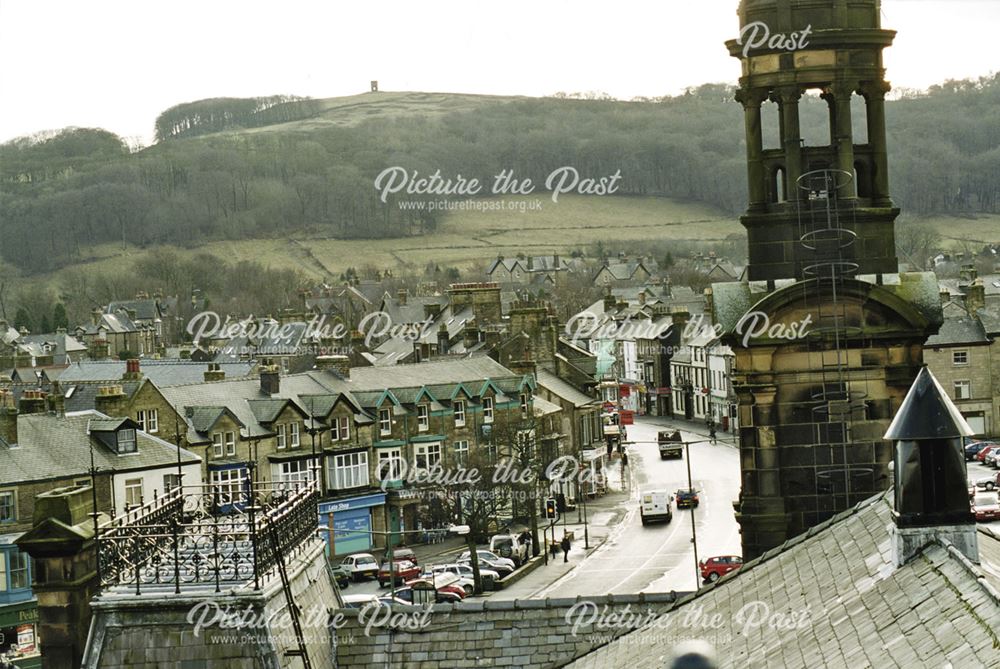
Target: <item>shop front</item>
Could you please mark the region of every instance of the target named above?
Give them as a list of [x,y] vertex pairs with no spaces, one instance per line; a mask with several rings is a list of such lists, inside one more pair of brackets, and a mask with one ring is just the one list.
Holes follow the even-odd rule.
[[19,669],[35,669],[41,666],[37,633],[38,612],[36,599],[33,599],[16,604],[0,605],[0,657],[5,657]]
[[384,523],[382,519],[386,497],[385,493],[378,493],[348,498],[326,501],[318,504],[319,526],[333,528],[333,532],[325,532],[328,553],[332,555],[344,555],[349,553],[370,551],[376,544],[374,532],[384,531]]

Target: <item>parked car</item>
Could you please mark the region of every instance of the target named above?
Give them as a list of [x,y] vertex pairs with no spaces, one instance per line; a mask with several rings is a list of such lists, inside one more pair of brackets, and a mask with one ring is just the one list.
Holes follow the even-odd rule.
[[743,560],[741,556],[721,556],[711,557],[705,560],[698,562],[703,580],[707,582],[714,582],[729,572],[737,570],[743,566]]
[[410,581],[407,585],[412,588],[421,587],[417,585],[422,583],[436,591],[436,601],[444,603],[462,601],[467,595],[466,591],[460,583],[460,577],[454,574],[448,573],[442,573],[426,579],[421,578]]
[[642,524],[645,525],[650,522],[659,521],[663,521],[670,523],[672,519],[671,497],[666,490],[653,490],[644,492],[641,494],[641,503],[640,512]]
[[331,566],[331,572],[339,588],[344,589],[348,588],[352,578],[352,573],[347,567],[342,564]]
[[341,562],[341,566],[348,570],[355,581],[359,581],[365,578],[373,578],[378,576],[379,566],[373,555],[365,552],[346,556]]
[[997,488],[1000,488],[1000,471],[997,474],[978,479],[975,483],[975,488],[981,488],[987,491],[991,491]]
[[972,510],[977,521],[990,521],[1000,519],[1000,501],[998,501],[998,494],[995,492],[976,493],[972,503]]
[[[434,565],[429,569],[433,573],[450,572],[469,580],[474,583],[474,577],[471,565],[467,563],[459,563],[454,563]],[[493,589],[495,584],[500,578],[500,574],[494,570],[487,568],[484,564],[480,564],[479,569],[483,584],[484,589]]]
[[390,571],[390,562],[384,562],[378,572],[378,577],[379,584],[383,587],[389,586],[390,582],[400,583],[417,578],[421,572],[420,567],[408,561],[397,561],[392,564],[391,574]]
[[[480,549],[477,552],[478,560],[481,567],[484,566],[498,573],[502,579],[514,571],[515,567],[512,560],[498,556],[488,550]],[[466,551],[461,554],[457,560],[459,563],[470,562],[470,553]]]
[[368,605],[375,605],[380,603],[378,596],[373,594],[353,594],[343,596],[344,608],[348,608],[361,609]]
[[491,552],[505,558],[511,559],[517,568],[530,557],[530,551],[531,543],[530,534],[524,533],[520,534],[500,534],[492,536],[490,540],[489,548]]
[[973,442],[965,446],[965,457],[966,461],[971,461],[975,459],[980,451],[987,446],[993,445],[989,442],[978,441],[980,442]]
[[990,444],[988,444],[977,453],[976,458],[980,463],[984,463],[986,456],[997,446]]
[[412,601],[409,601],[402,597],[400,597],[401,589],[397,589],[395,596],[386,595],[378,597],[379,602],[384,605],[412,605]]
[[[396,562],[407,561],[415,564],[419,564],[418,558],[412,549],[403,547],[394,547],[392,554],[392,560]],[[383,557],[383,561],[386,562],[390,560],[390,552],[386,550]]]
[[997,468],[1000,464],[998,461],[998,456],[1000,456],[1000,449],[994,446],[986,456],[983,463],[985,465],[993,468]]
[[455,576],[465,592],[466,596],[473,594],[474,590],[474,579],[471,573],[471,566],[469,569],[469,575],[467,576],[458,569],[449,569],[441,565],[435,565],[430,567],[425,567],[420,578],[425,579],[435,579],[446,574],[449,576]]
[[698,491],[691,489],[678,489],[675,494],[676,504],[678,509],[691,508],[695,508],[699,506],[699,500]]

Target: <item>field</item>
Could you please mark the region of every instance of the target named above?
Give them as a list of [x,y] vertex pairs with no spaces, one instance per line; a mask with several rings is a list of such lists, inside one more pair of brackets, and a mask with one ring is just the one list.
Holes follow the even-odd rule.
[[[477,200],[480,206],[505,209],[448,212],[435,232],[421,236],[372,240],[339,240],[326,237],[298,235],[292,238],[210,242],[193,249],[175,249],[179,254],[211,253],[230,261],[254,260],[276,268],[294,268],[315,279],[335,277],[349,267],[372,266],[396,271],[419,270],[431,261],[443,267],[456,266],[464,271],[484,266],[499,254],[570,252],[576,249],[588,252],[595,242],[634,240],[638,251],[649,240],[719,240],[743,230],[735,217],[729,217],[705,205],[650,197],[561,196],[556,204],[543,193],[538,195]],[[116,245],[93,246],[94,256],[87,262],[71,267],[99,271],[156,253],[157,249],[120,248]],[[40,278],[44,281],[57,281],[64,270]]]
[[[442,267],[458,267],[469,278],[476,278],[475,269],[484,267],[498,255],[569,253],[576,249],[589,253],[597,241],[635,241],[635,251],[641,252],[645,242],[677,240],[718,241],[743,232],[738,220],[703,204],[653,197],[561,196],[556,204],[544,193],[530,196],[480,199],[472,203],[487,210],[470,209],[448,212],[435,232],[421,236],[373,240],[338,240],[317,234],[310,236],[300,234],[289,238],[210,242],[193,249],[175,249],[179,254],[211,253],[230,261],[254,260],[275,268],[293,268],[316,280],[338,277],[346,268],[370,266],[402,272],[419,271],[432,262]],[[961,248],[964,243],[977,249],[985,243],[1000,243],[1000,216],[981,216],[975,219],[943,217],[910,220],[932,223],[940,233],[946,246]],[[76,267],[96,271],[121,267],[126,262],[156,253],[158,249],[121,248],[115,244],[93,247],[94,256],[89,261],[34,279],[57,284],[63,272]]]

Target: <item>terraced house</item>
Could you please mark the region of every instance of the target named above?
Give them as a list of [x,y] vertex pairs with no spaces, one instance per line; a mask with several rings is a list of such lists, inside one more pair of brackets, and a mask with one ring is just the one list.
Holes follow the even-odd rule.
[[175,440],[202,457],[202,479],[227,499],[236,501],[248,478],[286,488],[317,477],[325,498],[319,506],[319,524],[336,529],[327,535],[334,553],[344,553],[386,544],[381,533],[388,533],[395,542],[412,539],[421,500],[406,482],[407,473],[417,468],[456,466],[479,448],[499,455],[504,445],[494,432],[494,426],[533,421],[534,375],[516,373],[485,356],[387,367],[350,368],[344,356],[319,356],[315,370],[284,376],[276,365],[262,364],[257,379],[217,380],[162,388],[163,405],[151,397],[150,406],[131,405],[132,412],[156,411],[163,438]]

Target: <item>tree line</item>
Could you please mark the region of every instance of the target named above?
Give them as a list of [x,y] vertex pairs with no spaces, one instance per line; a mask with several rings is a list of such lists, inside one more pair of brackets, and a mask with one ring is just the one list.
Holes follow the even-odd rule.
[[[352,127],[327,124],[281,126],[286,121],[322,113],[321,102],[280,97],[239,100],[222,98],[175,106],[157,118],[157,144],[133,153],[116,135],[97,129],[69,129],[57,134],[23,138],[0,145],[0,260],[30,275],[87,259],[94,244],[146,247],[163,243],[194,247],[212,240],[286,237],[294,231],[340,238],[388,238],[432,232],[442,219],[440,212],[401,208],[401,201],[439,199],[397,192],[383,203],[373,185],[377,174],[396,164],[425,177],[439,170],[443,178],[476,178],[488,185],[503,169],[541,185],[553,170],[567,165],[594,179],[621,171],[619,195],[659,195],[702,201],[735,216],[746,206],[746,181],[743,115],[731,85],[704,85],[677,96],[632,102],[564,97],[520,100],[431,117],[414,114],[368,120]],[[909,214],[1000,212],[1000,76],[972,81],[952,82],[887,103],[892,194]],[[807,142],[829,136],[826,102],[807,94],[802,100],[802,124]],[[265,132],[238,132],[238,128],[275,124]],[[776,129],[765,124],[769,143]]]

